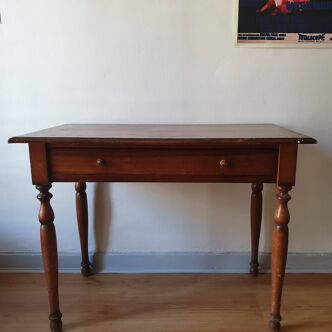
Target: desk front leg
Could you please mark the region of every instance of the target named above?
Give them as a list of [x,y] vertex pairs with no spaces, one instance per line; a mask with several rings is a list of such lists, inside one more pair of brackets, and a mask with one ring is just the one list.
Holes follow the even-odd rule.
[[57,246],[56,233],[54,223],[54,213],[50,203],[52,195],[49,191],[52,186],[50,185],[45,185],[36,187],[40,192],[37,197],[40,201],[39,220],[41,224],[40,231],[41,247],[43,260],[44,270],[48,291],[50,311],[49,319],[50,321],[50,328],[52,332],[62,332],[62,321],[61,319],[62,315],[60,311],[59,305],[58,282],[58,261]]
[[273,232],[272,255],[272,300],[270,324],[271,329],[278,331],[280,330],[281,315],[280,314],[282,291],[284,280],[287,257],[288,245],[288,224],[290,220],[290,216],[287,204],[291,197],[288,193],[292,188],[291,186],[277,186],[277,199],[278,203],[274,217],[275,223],[275,227]]

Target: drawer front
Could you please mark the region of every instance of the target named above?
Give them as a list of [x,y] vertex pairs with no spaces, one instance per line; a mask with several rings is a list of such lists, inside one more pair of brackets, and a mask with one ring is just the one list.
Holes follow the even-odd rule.
[[272,149],[241,150],[237,149],[211,150],[199,150],[135,149],[131,150],[82,148],[52,148],[49,152],[49,173],[52,181],[101,181],[172,182],[250,182],[254,181],[275,182],[277,170],[277,152]]

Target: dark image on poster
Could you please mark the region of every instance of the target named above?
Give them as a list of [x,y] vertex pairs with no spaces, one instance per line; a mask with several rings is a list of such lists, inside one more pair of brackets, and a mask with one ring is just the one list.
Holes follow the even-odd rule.
[[262,44],[260,45],[268,44],[284,46],[298,44],[304,44],[312,46],[332,46],[332,0],[238,0],[238,5],[237,12],[238,16],[237,27],[238,31],[237,36],[237,42],[239,45]]

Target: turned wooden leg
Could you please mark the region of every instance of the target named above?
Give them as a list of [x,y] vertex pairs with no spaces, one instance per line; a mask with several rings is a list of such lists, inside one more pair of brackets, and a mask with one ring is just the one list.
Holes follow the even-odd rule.
[[262,210],[262,197],[263,183],[252,183],[251,207],[251,254],[250,271],[253,276],[257,276],[259,272],[258,254],[260,234],[261,230]]
[[292,187],[290,186],[277,186],[277,199],[278,203],[274,217],[275,221],[275,227],[273,233],[272,256],[272,301],[270,323],[270,328],[276,331],[280,330],[281,315],[280,314],[281,300],[283,284],[284,280],[288,247],[288,225],[290,218],[290,216],[287,204],[291,197],[288,193]]
[[61,319],[62,315],[59,308],[58,281],[58,265],[57,244],[55,227],[53,222],[54,220],[54,214],[50,202],[52,195],[49,191],[52,186],[50,185],[43,186],[35,186],[40,192],[37,197],[40,201],[41,204],[39,214],[39,220],[41,224],[40,231],[41,245],[44,269],[48,291],[50,310],[50,314],[49,318],[50,322],[50,328],[52,332],[62,332],[62,321]]
[[81,267],[81,272],[83,276],[87,277],[91,275],[91,265],[89,261],[88,250],[88,209],[86,191],[86,183],[80,182],[75,183],[76,197],[76,206],[77,218],[80,240],[82,260]]

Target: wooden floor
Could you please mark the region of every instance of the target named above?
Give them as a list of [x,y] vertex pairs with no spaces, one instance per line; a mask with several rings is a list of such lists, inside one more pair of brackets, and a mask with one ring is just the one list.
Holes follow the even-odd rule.
[[[270,275],[264,275],[254,278],[248,275],[96,275],[86,279],[78,275],[60,275],[60,286],[61,306],[64,317],[64,331],[105,332],[184,332],[251,332],[267,331],[267,320],[269,315],[270,295]],[[288,275],[286,281],[283,311],[284,317],[282,331],[301,332],[311,331],[324,332],[332,331],[332,275]],[[29,332],[48,331],[48,305],[43,276],[39,274],[0,274],[0,332],[15,332],[22,331]]]

